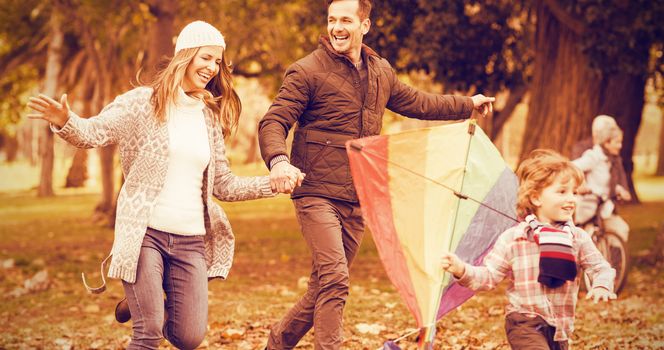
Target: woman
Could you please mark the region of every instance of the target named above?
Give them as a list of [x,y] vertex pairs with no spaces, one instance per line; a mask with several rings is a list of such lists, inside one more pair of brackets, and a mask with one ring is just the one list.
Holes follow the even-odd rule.
[[59,102],[43,95],[30,99],[28,106],[35,111],[29,117],[48,121],[56,134],[75,146],[88,148],[118,144],[125,182],[119,194],[111,263],[108,276],[122,280],[133,322],[133,334],[128,349],[157,348],[164,337],[180,349],[193,349],[201,343],[206,332],[208,307],[207,292],[208,278],[225,278],[232,264],[234,237],[228,220],[222,209],[212,200],[212,196],[225,201],[250,200],[274,195],[267,176],[241,178],[232,174],[225,153],[224,138],[237,126],[241,108],[240,101],[232,85],[230,69],[224,58],[225,42],[221,33],[207,22],[195,21],[184,27],[177,39],[174,56],[150,85],[136,88],[119,96],[95,117],[85,120],[70,112],[65,94]]

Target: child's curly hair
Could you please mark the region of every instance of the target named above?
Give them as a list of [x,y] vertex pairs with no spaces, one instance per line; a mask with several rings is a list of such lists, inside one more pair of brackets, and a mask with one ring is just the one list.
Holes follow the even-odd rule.
[[584,181],[584,176],[583,172],[570,162],[569,159],[550,149],[537,149],[532,151],[526,159],[522,161],[517,169],[516,174],[519,180],[519,186],[517,198],[517,215],[522,218],[535,213],[536,207],[531,201],[532,197],[540,194],[543,189],[552,184],[557,177],[561,175],[564,176],[563,181],[571,180],[575,182],[576,187],[580,186]]

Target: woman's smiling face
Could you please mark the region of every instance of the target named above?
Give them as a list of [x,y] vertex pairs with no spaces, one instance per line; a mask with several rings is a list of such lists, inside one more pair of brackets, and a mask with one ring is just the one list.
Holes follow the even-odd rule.
[[216,75],[219,73],[223,52],[223,47],[219,46],[202,46],[198,51],[187,67],[185,73],[182,85],[183,91],[190,91],[196,89],[204,89],[209,81]]

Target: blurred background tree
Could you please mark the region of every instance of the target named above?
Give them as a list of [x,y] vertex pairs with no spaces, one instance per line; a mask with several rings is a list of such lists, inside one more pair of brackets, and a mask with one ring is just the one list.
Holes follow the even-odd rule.
[[592,118],[600,114],[606,114],[614,117],[624,132],[622,155],[634,201],[638,201],[632,179],[634,142],[640,125],[645,99],[646,81],[664,73],[664,61],[662,57],[662,47],[664,36],[661,20],[664,16],[664,4],[660,1],[547,0],[536,3],[537,15],[534,67],[527,125],[537,125],[541,132],[533,130],[525,134],[522,152],[522,157],[535,148],[544,147],[560,149],[568,155],[574,143],[583,138],[588,137]]
[[531,45],[534,19],[526,1],[462,1],[446,0],[424,1],[391,0],[376,2],[372,29],[367,38],[367,43],[390,61],[399,72],[421,71],[429,75],[448,92],[457,92],[469,95],[479,93],[491,96],[501,94],[505,97],[501,107],[495,110],[492,119],[480,120],[481,125],[493,139],[497,137],[503,125],[527,92],[526,85],[529,79],[532,59]]
[[[13,126],[21,119],[24,109],[25,94],[44,78],[46,65],[46,52],[49,45],[47,35],[49,24],[48,17],[38,16],[39,10],[33,10],[40,5],[40,1],[29,1],[10,1],[3,5],[0,14],[0,43],[0,88],[0,126],[4,146],[16,147],[10,151],[9,159],[16,159],[17,153],[23,153],[31,164],[37,164],[39,157],[39,129],[32,127],[26,130],[25,135],[19,135]],[[26,138],[27,142],[19,142],[22,138]],[[48,184],[48,179],[42,183]]]
[[[662,96],[662,88],[664,30],[660,22],[664,15],[664,1],[551,0],[541,1],[456,1],[450,0],[420,1],[392,0],[376,3],[373,29],[366,40],[403,72],[422,70],[428,73],[448,91],[459,91],[469,94],[479,92],[489,95],[507,95],[502,108],[497,109],[490,123],[484,123],[493,139],[497,137],[516,105],[529,94],[528,114],[521,152],[522,158],[535,148],[554,148],[569,156],[574,143],[590,136],[591,121],[596,115],[607,114],[614,117],[625,133],[622,154],[626,171],[631,175],[633,171],[634,142],[640,125],[645,99],[645,89],[648,79],[655,81],[658,95]],[[634,198],[638,201],[630,175],[629,183]]]

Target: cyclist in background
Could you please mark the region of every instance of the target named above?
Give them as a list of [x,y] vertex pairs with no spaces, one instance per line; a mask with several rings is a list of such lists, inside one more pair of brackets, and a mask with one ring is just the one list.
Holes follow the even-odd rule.
[[[619,127],[613,117],[606,115],[598,115],[593,120],[591,128],[593,135],[578,142],[573,146],[570,159],[576,159],[581,157],[585,151],[592,149],[594,145],[593,141],[595,137],[601,137],[601,134],[606,132],[611,127]],[[628,190],[627,176],[623,164],[622,157],[619,155],[608,155],[611,163],[611,178],[614,183]],[[616,193],[614,191],[609,197],[616,198]],[[631,196],[628,195],[629,199],[625,200],[631,200]]]
[[594,195],[580,196],[580,201],[577,205],[577,210],[575,219],[576,223],[583,223],[589,220],[597,211],[597,204],[602,206],[599,211],[600,217],[603,221],[606,229],[616,233],[627,243],[629,233],[629,226],[620,216],[615,213],[615,205],[611,199],[615,198],[619,200],[631,201],[631,196],[628,190],[622,185],[619,176],[620,170],[615,167],[622,167],[621,162],[617,162],[622,146],[623,133],[612,118],[607,116],[598,116],[593,123],[593,146],[572,162],[584,172],[586,182],[587,192],[591,192],[603,199],[601,204]]

